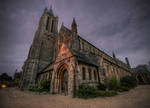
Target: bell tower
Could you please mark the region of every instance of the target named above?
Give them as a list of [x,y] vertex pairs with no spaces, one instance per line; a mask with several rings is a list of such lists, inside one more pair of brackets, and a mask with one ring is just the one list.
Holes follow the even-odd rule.
[[58,26],[58,17],[54,15],[52,8],[49,9],[49,10],[46,8],[45,8],[42,16],[41,16],[38,29],[41,31],[42,31],[42,34],[44,32],[53,33],[57,34],[58,32],[57,28]]
[[45,8],[43,13],[40,19],[38,28],[35,34],[32,44],[31,44],[27,59],[26,59],[22,68],[23,72],[22,79],[20,86],[21,89],[26,89],[28,88],[30,84],[35,84],[36,82],[36,77],[37,73],[41,72],[43,68],[44,68],[51,63],[52,63],[55,58],[56,49],[55,47],[57,42],[58,32],[57,28],[58,24],[58,17],[54,15],[52,8],[49,9]]
[[56,16],[55,18],[53,11],[51,7],[47,13],[48,17],[47,18],[46,27],[46,31],[48,31],[50,33],[58,33],[57,27],[58,25],[58,17]]

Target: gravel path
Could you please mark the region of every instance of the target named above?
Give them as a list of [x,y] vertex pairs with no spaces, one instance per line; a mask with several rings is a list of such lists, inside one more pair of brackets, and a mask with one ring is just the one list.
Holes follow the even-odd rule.
[[145,85],[143,86],[139,86],[134,89],[130,90],[129,92],[125,92],[120,94],[116,96],[110,97],[101,98],[89,99],[86,100],[77,98],[73,98],[66,96],[61,95],[57,95],[45,94],[47,95],[41,94],[36,94],[31,92],[25,91],[24,92],[19,90],[18,88],[10,88],[0,89],[0,108],[150,108],[150,85]]

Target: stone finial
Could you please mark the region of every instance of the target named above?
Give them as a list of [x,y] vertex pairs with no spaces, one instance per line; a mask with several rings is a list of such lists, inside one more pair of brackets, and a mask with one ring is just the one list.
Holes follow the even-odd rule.
[[116,56],[114,52],[112,54],[114,59],[115,57],[116,59]]
[[59,33],[63,33],[64,31],[65,25],[64,27],[64,22],[62,22]]
[[43,14],[47,14],[48,13],[48,9],[46,8],[45,7],[44,12]]
[[74,17],[73,20],[71,27],[72,27],[72,31],[73,31],[77,33],[77,25]]
[[50,16],[54,16],[53,10],[52,9],[52,5],[49,10],[49,14]]
[[125,57],[126,63],[129,67],[131,67],[129,62],[128,57]]

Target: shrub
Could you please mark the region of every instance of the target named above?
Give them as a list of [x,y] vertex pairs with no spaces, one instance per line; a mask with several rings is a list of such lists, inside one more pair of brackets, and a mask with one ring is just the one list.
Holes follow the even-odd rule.
[[105,87],[107,86],[101,83],[99,83],[97,87],[99,91],[100,90],[106,90],[107,87]]
[[120,86],[119,91],[120,92],[129,91],[131,89],[128,87],[124,86]]
[[110,91],[106,91],[106,96],[108,96],[108,97],[117,95],[117,91],[112,90]]
[[96,88],[86,84],[81,84],[79,87],[78,94],[79,98],[93,98],[98,96],[98,92]]
[[136,79],[132,76],[124,76],[126,77],[122,77],[120,80],[121,86],[125,87],[132,88],[136,87],[137,85]]
[[86,84],[83,84],[79,86],[79,89],[77,94],[79,98],[86,98],[84,99],[90,98],[94,98],[99,96],[102,97],[107,97],[117,95],[117,91],[111,90],[110,91],[98,90],[94,87]]
[[28,89],[30,91],[34,92],[38,92],[39,90],[39,89],[38,85],[30,85]]
[[8,84],[9,87],[14,87],[19,85],[19,83],[15,81],[12,81],[8,82]]
[[112,91],[108,91],[106,95],[107,96],[114,96],[118,94],[117,91],[111,90]]
[[104,97],[108,97],[117,95],[117,92],[112,90],[108,91],[98,91],[98,96]]
[[113,90],[117,90],[119,87],[119,81],[114,77],[112,77],[108,79],[107,83],[108,89]]
[[41,82],[40,81],[39,88],[40,88],[44,91],[49,91],[50,85],[50,81],[49,80],[45,80]]
[[97,92],[98,96],[103,97],[106,95],[106,91],[100,90]]
[[36,92],[40,92],[38,93],[44,92],[48,92],[50,87],[50,81],[49,80],[45,80],[41,82],[39,83],[41,84],[36,85],[38,84],[34,85],[30,85],[29,87],[29,91]]

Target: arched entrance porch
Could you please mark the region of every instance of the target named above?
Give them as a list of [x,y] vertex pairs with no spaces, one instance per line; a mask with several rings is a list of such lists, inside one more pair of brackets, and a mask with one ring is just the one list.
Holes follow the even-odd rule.
[[57,77],[57,82],[58,92],[65,95],[68,95],[68,71],[67,66],[68,65],[64,64],[62,65],[58,68]]

